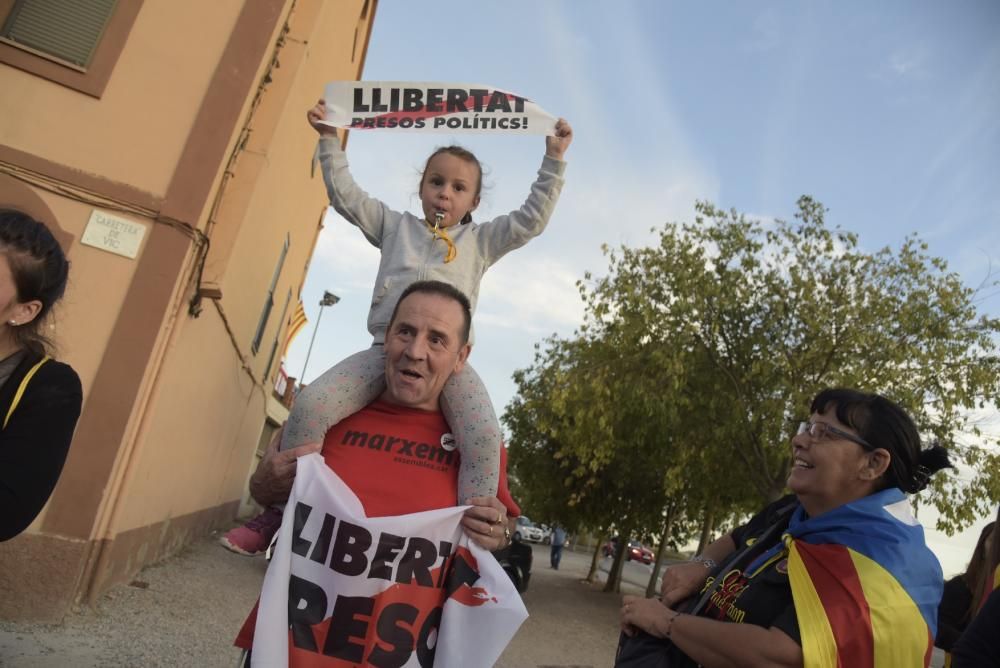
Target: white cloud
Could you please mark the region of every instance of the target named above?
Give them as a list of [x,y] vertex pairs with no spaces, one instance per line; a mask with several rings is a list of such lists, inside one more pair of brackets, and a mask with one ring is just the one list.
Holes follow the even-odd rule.
[[319,263],[331,267],[336,267],[337,271],[349,275],[368,271],[371,267],[378,265],[380,253],[379,249],[371,245],[359,231],[330,209],[324,221],[324,228],[320,233],[313,259],[313,264]]
[[558,262],[542,262],[515,256],[506,259],[488,272],[481,285],[480,304],[476,317],[477,327],[481,328],[486,325],[516,328],[535,337],[543,336],[555,330],[569,333],[583,321],[583,306],[575,283],[582,276],[577,270]]

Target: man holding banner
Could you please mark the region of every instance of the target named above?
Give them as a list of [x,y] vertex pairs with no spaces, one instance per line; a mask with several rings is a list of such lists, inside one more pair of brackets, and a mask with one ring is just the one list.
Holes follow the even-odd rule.
[[446,283],[427,281],[412,284],[397,302],[385,341],[386,389],[379,399],[329,430],[319,456],[308,450],[270,451],[252,477],[251,492],[263,503],[276,503],[295,478],[256,616],[251,613],[235,644],[252,652],[247,665],[333,666],[364,665],[389,666],[492,665],[527,614],[509,579],[489,553],[510,543],[510,520],[520,513],[507,488],[502,446],[499,496],[471,499],[471,507],[454,507],[457,490],[458,454],[438,404],[445,381],[463,368],[470,351],[471,308],[465,295]]

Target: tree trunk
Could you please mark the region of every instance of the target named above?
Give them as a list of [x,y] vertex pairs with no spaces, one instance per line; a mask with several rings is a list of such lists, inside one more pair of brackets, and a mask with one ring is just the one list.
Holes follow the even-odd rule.
[[701,554],[706,546],[711,542],[712,533],[714,529],[714,509],[710,507],[705,509],[705,512],[701,534],[696,554]]
[[658,593],[658,589],[656,585],[660,570],[662,557],[671,529],[675,513],[675,507],[672,502],[667,508],[663,527],[661,532],[661,536],[654,561],[654,566],[646,590],[646,597],[653,597]]
[[781,498],[785,492],[786,486],[786,482],[788,475],[787,469],[782,476],[773,480],[767,491],[766,498],[766,502],[769,504]]
[[598,541],[593,554],[590,569],[585,580],[587,582],[592,584],[595,580],[598,572],[599,565],[601,558],[601,553],[603,546],[603,542],[599,540]]
[[620,593],[620,583],[622,571],[627,551],[626,547],[631,535],[631,526],[620,532],[618,543],[612,566],[608,575],[608,578],[602,591],[612,593]]

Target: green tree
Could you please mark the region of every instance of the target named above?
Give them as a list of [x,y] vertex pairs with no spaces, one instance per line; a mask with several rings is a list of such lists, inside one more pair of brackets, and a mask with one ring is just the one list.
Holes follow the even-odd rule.
[[[511,433],[510,461],[517,489],[526,506],[549,517],[557,517],[569,530],[594,529],[606,536],[613,525],[625,541],[635,531],[643,531],[657,511],[662,498],[663,478],[659,461],[651,465],[647,457],[661,450],[649,440],[656,437],[642,419],[648,398],[645,394],[630,402],[634,389],[622,361],[606,359],[607,348],[583,338],[572,341],[549,340],[547,349],[538,353],[534,367],[514,374],[520,392],[505,413],[504,420]],[[609,590],[616,589],[621,560],[616,558],[608,584]],[[600,543],[595,550],[591,576],[595,574]]]
[[681,406],[703,417],[711,442],[697,445],[705,456],[737,466],[760,500],[776,498],[783,490],[790,463],[788,440],[797,421],[805,416],[810,398],[824,386],[849,386],[885,394],[910,410],[927,438],[939,439],[958,461],[977,471],[970,485],[962,485],[955,476],[938,476],[930,496],[942,514],[941,529],[954,530],[989,511],[1000,495],[1000,456],[984,443],[969,411],[1000,404],[1000,359],[997,349],[1000,320],[977,313],[977,292],[948,270],[945,261],[928,255],[926,243],[908,236],[899,248],[863,252],[854,233],[825,227],[823,206],[807,197],[800,198],[795,222],[763,223],[701,203],[693,224],[667,225],[660,232],[657,246],[610,251],[610,274],[581,288],[587,305],[586,335],[626,349],[630,342],[621,332],[643,333],[631,343],[634,350],[654,346],[669,362],[661,367],[679,370]]

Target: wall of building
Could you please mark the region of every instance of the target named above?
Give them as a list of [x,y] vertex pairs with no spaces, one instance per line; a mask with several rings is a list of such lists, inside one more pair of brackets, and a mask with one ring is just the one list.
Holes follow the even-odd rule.
[[243,5],[239,1],[203,2],[192,0],[169,2],[144,1],[102,97],[98,100],[15,68],[3,68],[4,94],[0,103],[0,144],[35,155],[79,171],[133,187],[157,197],[165,196],[202,102]]
[[[141,5],[122,53],[99,100],[16,69],[0,66],[0,118],[0,204],[6,187],[41,198],[69,240],[71,283],[57,321],[60,357],[77,368],[85,387],[85,405],[63,476],[43,516],[25,534],[0,546],[0,617],[58,619],[74,600],[91,598],[202,533],[231,520],[238,508],[269,407],[278,359],[267,365],[274,339],[281,341],[302,285],[326,200],[321,180],[308,178],[315,134],[304,121],[304,112],[319,96],[326,80],[360,77],[376,0],[255,0],[208,3],[127,0]],[[92,209],[110,210],[147,228],[140,255],[132,261],[79,243]],[[274,307],[257,354],[249,349],[285,235],[291,245],[275,290]],[[201,278],[209,296],[198,301],[197,318],[189,311],[206,237],[212,240]],[[290,289],[293,297],[284,319],[281,312]],[[46,182],[71,186],[69,196]],[[27,177],[9,174],[27,168]]]

